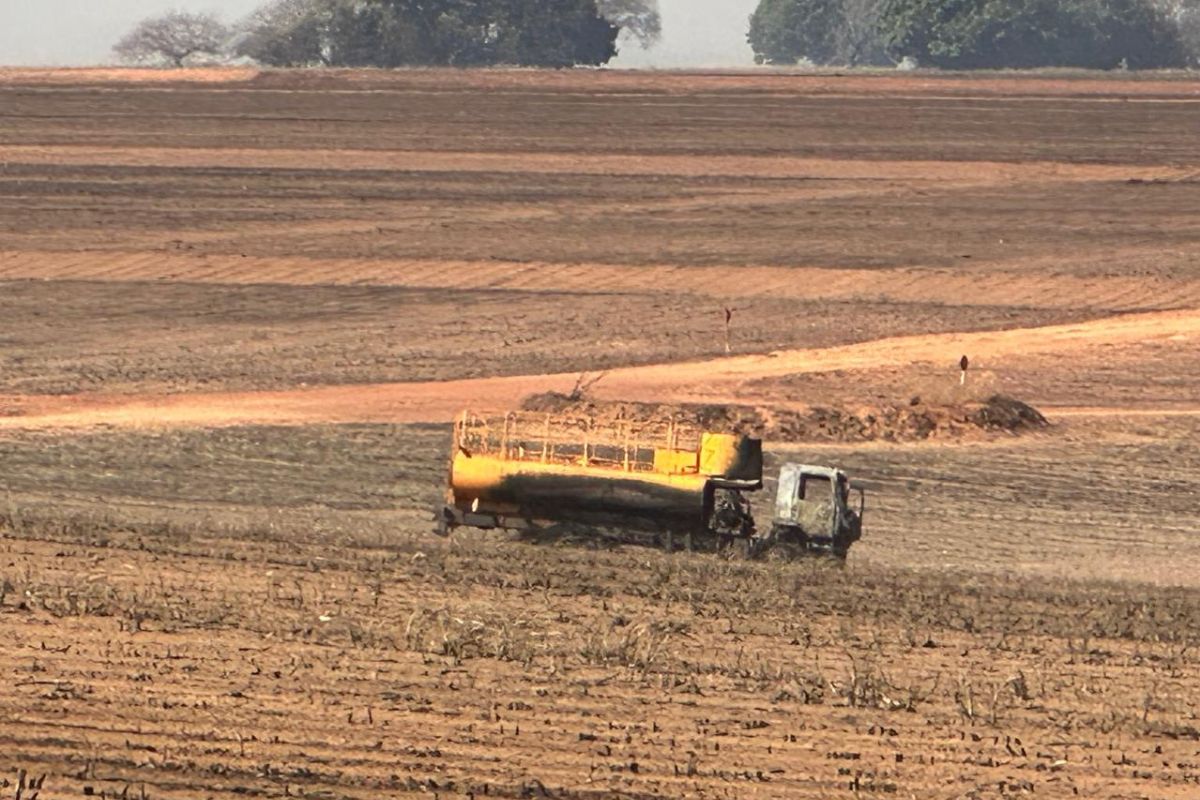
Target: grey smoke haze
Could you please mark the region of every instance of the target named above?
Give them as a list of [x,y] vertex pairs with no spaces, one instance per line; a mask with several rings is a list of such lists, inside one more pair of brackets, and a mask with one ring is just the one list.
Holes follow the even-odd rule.
[[[0,65],[88,65],[112,63],[111,46],[142,17],[176,8],[219,13],[227,22],[235,20],[255,9],[260,0],[0,0]],[[758,0],[660,0],[664,31],[663,40],[652,50],[642,51],[636,44],[628,43],[612,65],[624,67],[742,66],[753,63],[751,53],[745,41],[747,20]]]

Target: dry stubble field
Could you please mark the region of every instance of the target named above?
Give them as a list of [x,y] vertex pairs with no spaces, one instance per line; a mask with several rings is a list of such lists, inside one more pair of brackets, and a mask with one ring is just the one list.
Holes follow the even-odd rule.
[[[42,797],[660,797],[1200,797],[1200,545],[1200,267],[1200,89],[1192,80],[489,72],[186,74],[0,71],[0,734],[0,796],[15,794],[20,769],[45,780]],[[608,370],[599,397],[875,406],[953,390],[953,363],[966,351],[983,371],[978,380],[1042,407],[1054,425],[1038,435],[907,443],[769,445],[771,457],[842,463],[870,490],[867,535],[845,569],[462,535],[445,542],[429,536],[428,509],[439,495],[448,420],[461,404],[502,408],[531,391],[569,388],[577,372]],[[735,308],[733,355],[723,353],[722,307]]]

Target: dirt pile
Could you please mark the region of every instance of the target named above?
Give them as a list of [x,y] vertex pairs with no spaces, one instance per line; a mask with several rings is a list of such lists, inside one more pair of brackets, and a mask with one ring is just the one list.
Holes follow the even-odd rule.
[[718,432],[761,433],[767,426],[767,416],[758,408],[748,405],[699,404],[668,404],[664,403],[603,401],[556,392],[547,392],[528,396],[522,402],[520,410],[553,414],[587,416],[604,423],[625,420],[640,422],[666,422],[673,419],[703,430]]
[[787,441],[821,441],[846,442],[882,440],[887,441],[908,441],[962,437],[981,432],[1000,432],[1015,434],[1046,427],[1048,423],[1045,417],[1032,406],[1009,396],[996,394],[982,401],[951,405],[927,404],[917,397],[902,405],[885,405],[868,409],[814,408],[803,411],[781,410],[774,413],[775,431],[769,428],[763,432],[771,437]]
[[825,441],[830,442],[910,441],[962,438],[979,433],[999,433],[1018,434],[1044,428],[1050,423],[1032,406],[1009,396],[996,394],[983,400],[950,405],[927,403],[917,396],[905,403],[856,408],[816,407],[802,409],[710,404],[667,404],[632,402],[605,402],[550,392],[527,397],[522,404],[523,411],[586,415],[601,420],[665,421],[672,418],[689,422],[704,430],[753,434],[776,441],[793,442]]

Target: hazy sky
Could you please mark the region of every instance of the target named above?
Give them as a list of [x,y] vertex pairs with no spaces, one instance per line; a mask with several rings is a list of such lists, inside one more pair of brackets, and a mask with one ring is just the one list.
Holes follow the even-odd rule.
[[[229,22],[239,18],[257,6],[260,0],[0,0],[0,65],[83,65],[111,63],[111,48],[118,38],[142,17],[174,8],[216,12]],[[745,42],[746,21],[758,0],[660,0],[665,36],[657,47],[644,52],[635,44],[625,44],[625,53],[613,62],[613,66],[645,67],[734,66],[752,64],[751,52]]]

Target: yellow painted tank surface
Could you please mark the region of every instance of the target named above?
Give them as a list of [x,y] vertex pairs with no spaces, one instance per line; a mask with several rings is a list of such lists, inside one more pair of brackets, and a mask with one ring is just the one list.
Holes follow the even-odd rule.
[[754,490],[762,486],[762,441],[741,435],[698,431],[673,421],[657,422],[618,420],[602,422],[586,417],[512,413],[502,418],[485,418],[465,413],[456,421],[446,506],[457,510],[464,523],[488,527],[510,527],[510,522],[543,520],[554,521],[603,521],[656,528],[696,528],[712,513],[714,493],[719,489]]

